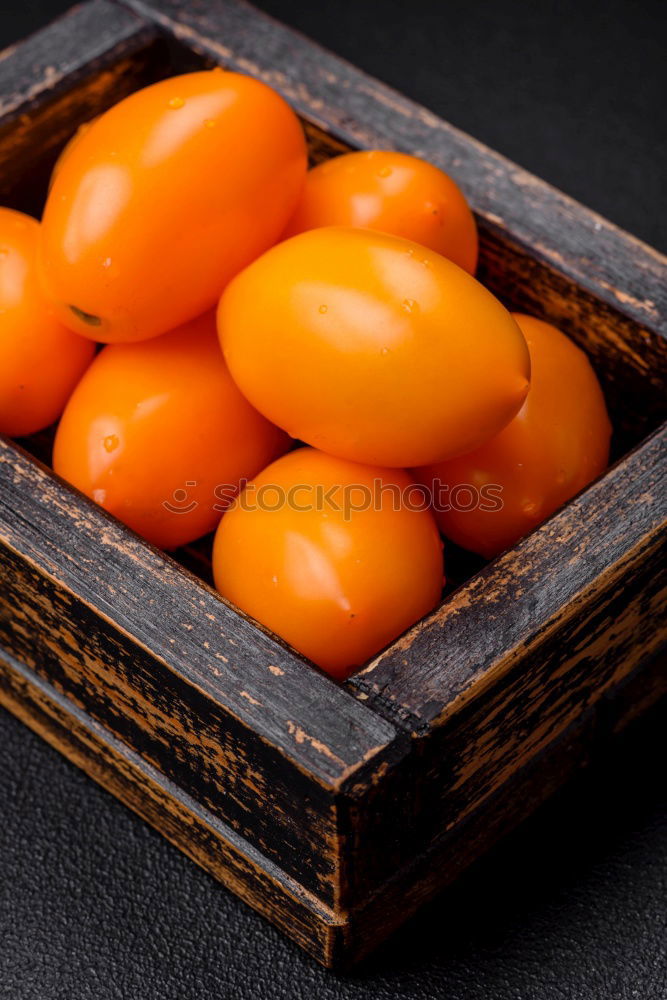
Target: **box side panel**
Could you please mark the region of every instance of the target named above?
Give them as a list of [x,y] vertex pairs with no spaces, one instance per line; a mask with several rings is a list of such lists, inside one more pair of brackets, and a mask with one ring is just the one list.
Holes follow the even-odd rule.
[[604,701],[667,640],[667,594],[664,469],[665,451],[660,435],[535,533],[460,590],[437,612],[347,684],[379,710],[413,733],[413,758],[405,763],[405,774],[392,803],[390,778],[377,791],[381,804],[374,814],[393,809],[400,819],[384,854],[369,855],[354,871],[360,882],[372,888],[492,798],[509,791],[512,776],[541,754],[567,730],[574,732],[590,706]]
[[[600,587],[605,590],[624,583],[627,564],[648,575],[649,601],[657,596],[659,563],[651,551],[664,545],[664,528],[667,512],[667,427],[657,433],[517,545],[485,568],[437,609],[349,682],[350,686],[382,701],[421,730],[441,724],[465,702],[490,686],[495,686],[510,665],[538,646],[559,621],[581,616],[587,605],[586,595]],[[665,623],[655,618],[650,624],[654,630]],[[404,670],[408,656],[413,670]],[[640,590],[627,590],[628,598]],[[648,562],[642,570],[641,558]]]
[[317,959],[325,964],[330,961],[339,924],[334,914],[245,840],[230,826],[223,823],[120,741],[16,660],[0,651],[0,702],[39,735],[106,789],[131,808],[206,871],[285,932]]
[[168,558],[154,550],[9,443],[0,445],[0,644],[162,771],[330,905],[338,895],[338,838],[334,796],[341,782],[362,765],[369,779],[393,748],[396,729],[242,616]]
[[395,870],[390,879],[349,914],[343,932],[342,961],[349,965],[366,955],[412,914],[452,882],[468,867],[528,817],[577,771],[609,752],[609,744],[624,728],[667,694],[667,653],[638,668],[599,699],[584,707],[575,722],[558,735],[539,753],[510,775],[505,783],[455,826],[445,831],[422,852],[416,852],[405,868]]

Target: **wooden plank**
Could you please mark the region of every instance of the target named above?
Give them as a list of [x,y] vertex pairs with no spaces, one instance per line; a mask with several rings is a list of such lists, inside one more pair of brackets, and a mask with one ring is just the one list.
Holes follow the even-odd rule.
[[416,848],[405,867],[394,869],[380,891],[370,895],[357,907],[352,909],[343,930],[345,944],[340,948],[341,962],[349,966],[365,956],[413,913],[456,879],[461,873],[534,812],[575,773],[609,752],[609,743],[643,712],[658,702],[667,692],[667,659],[662,655],[636,669],[602,699],[583,707],[574,721],[539,753],[507,777],[503,786],[453,827],[444,827],[425,849]]
[[128,10],[106,0],[92,0],[87,4],[79,6],[26,40],[0,53],[0,201],[36,215],[40,214],[50,171],[57,154],[79,124],[92,118],[166,69],[165,51],[156,41],[156,28]]
[[298,942],[307,952],[326,964],[331,963],[341,921],[336,915],[240,836],[140,757],[46,683],[5,652],[0,649],[0,702],[42,738],[140,816],[206,871]]
[[576,725],[562,735],[550,749],[515,775],[509,787],[432,845],[428,852],[417,854],[407,866],[395,872],[380,890],[349,911],[333,913],[237,834],[98,724],[15,659],[0,650],[0,703],[103,787],[142,817],[201,867],[292,938],[313,957],[329,967],[344,968],[359,960],[396,929],[402,922],[533,811],[574,772],[600,753],[607,740],[664,694],[667,674],[660,659],[631,675],[613,697],[590,707]]
[[[500,794],[508,795],[514,775],[545,752],[566,730],[575,728],[589,706],[605,701],[667,641],[667,593],[665,509],[666,431],[661,431],[547,523],[455,592],[436,612],[414,628],[346,685],[370,705],[413,735],[413,756],[403,764],[403,813],[395,826],[392,846],[362,873],[368,891],[433,842]],[[358,884],[354,893],[360,897],[365,889]]]
[[[511,309],[547,319],[569,336],[586,352],[601,383],[613,425],[612,455],[616,459],[638,444],[661,425],[667,417],[667,339],[662,318],[654,325],[641,324],[613,305],[597,297],[598,287],[586,288],[518,243],[511,233],[489,222],[481,226],[480,280]],[[662,258],[663,283],[667,288],[667,268]]]
[[340,787],[354,775],[360,791],[404,751],[393,727],[224,602],[213,591],[64,484],[9,442],[0,445],[0,642],[14,656],[68,695],[75,703],[242,834],[328,903],[336,901],[340,880],[335,799]]
[[[515,662],[526,659],[570,621],[580,619],[596,589],[619,585],[638,559],[650,560],[650,572],[655,581],[654,596],[659,594],[658,578],[665,565],[657,557],[664,547],[667,510],[667,430],[660,431],[515,547],[488,566],[351,681],[355,688],[393,703],[396,717],[410,718],[418,729],[440,724],[484,690],[498,683]],[[654,631],[665,624],[658,618],[651,623]],[[408,656],[413,669],[404,670]]]
[[103,65],[122,58],[130,51],[144,46],[154,38],[156,33],[149,23],[128,10],[106,0],[92,0],[87,4],[77,6],[41,30],[0,52],[0,113],[4,124],[17,120],[20,115],[70,90],[72,80],[76,81],[82,71],[92,74]]

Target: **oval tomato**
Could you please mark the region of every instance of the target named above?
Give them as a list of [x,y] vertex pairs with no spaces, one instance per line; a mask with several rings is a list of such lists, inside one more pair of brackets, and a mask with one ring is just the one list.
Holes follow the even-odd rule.
[[165,332],[212,307],[230,278],[277,240],[296,204],[306,171],[305,143],[300,123],[285,101],[266,85],[249,77],[218,70],[176,76],[136,92],[99,117],[74,142],[57,169],[44,214],[40,257],[43,282],[63,321],[78,333],[106,342],[142,340]]
[[364,151],[340,155],[309,170],[298,205],[285,233],[285,238],[310,229],[327,226],[346,226],[370,228],[408,239],[434,250],[473,274],[477,266],[478,240],[475,219],[461,190],[447,174],[418,157],[393,151]]
[[[416,472],[419,479],[429,486],[436,496],[436,507],[452,507],[436,514],[443,533],[461,546],[490,558],[512,545],[603,472],[608,462],[611,427],[600,385],[586,355],[555,327],[530,316],[514,315],[528,342],[532,367],[531,389],[521,411],[499,434],[474,451],[460,457]],[[458,502],[452,491],[464,492]]]
[[95,348],[91,341],[77,336],[59,322],[52,307],[43,297],[36,275],[36,254],[40,225],[35,219],[10,209],[0,208],[0,421],[0,433],[12,436],[25,436],[47,427],[58,418],[74,386],[92,359]]
[[440,599],[443,582],[442,546],[433,516],[423,508],[423,493],[411,497],[412,479],[404,472],[357,465],[308,448],[300,448],[269,466],[248,487],[221,522],[215,537],[213,560],[215,583],[222,595],[269,628],[333,676],[343,679],[434,607]]
[[73,393],[59,425],[54,448],[54,471],[158,547],[176,548],[213,530],[240,481],[249,478],[289,447],[289,439],[251,408],[231,380],[217,344],[213,314],[207,314],[157,339],[138,344],[112,345],[101,351]]
[[518,411],[528,390],[529,358],[523,335],[505,308],[469,274],[442,256],[408,241],[363,229],[327,228],[306,232],[274,247],[233,280],[221,298],[218,314],[219,334],[230,371],[243,393],[259,411],[291,434],[333,455],[371,464],[397,467],[424,464],[469,450],[501,429]]
[[93,118],[80,124],[77,129],[63,147],[52,169],[49,181],[49,192],[62,166],[78,143],[79,141],[86,133],[99,116]]

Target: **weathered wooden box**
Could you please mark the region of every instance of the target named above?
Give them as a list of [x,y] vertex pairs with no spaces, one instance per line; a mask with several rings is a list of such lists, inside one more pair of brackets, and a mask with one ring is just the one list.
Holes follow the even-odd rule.
[[666,684],[655,655],[664,641],[664,447],[666,262],[650,249],[422,109],[237,0],[218,0],[200,5],[164,0],[125,4],[93,0],[4,55],[0,63],[0,202],[39,214],[54,157],[77,126],[139,86],[168,74],[215,62],[258,76],[283,92],[304,119],[315,160],[351,147],[394,147],[421,154],[458,178],[479,215],[483,280],[510,306],[551,319],[587,350],[604,384],[615,428],[614,467],[512,551],[485,567],[455,554],[449,568],[458,584],[438,610],[341,688],[225,603],[208,587],[206,545],[179,554],[182,565],[154,550],[63,483],[33,456],[48,457],[48,437],[0,447],[0,701],[194,859],[328,966],[356,961],[503,833],[529,813],[598,743],[656,698]]

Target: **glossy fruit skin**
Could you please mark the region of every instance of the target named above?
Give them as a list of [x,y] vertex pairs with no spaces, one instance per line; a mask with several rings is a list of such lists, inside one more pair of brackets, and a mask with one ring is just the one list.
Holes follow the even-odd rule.
[[289,447],[289,439],[252,409],[233,384],[218,348],[213,314],[209,313],[159,338],[138,344],[111,345],[101,351],[75,390],[65,410],[56,435],[53,463],[56,472],[156,546],[172,550],[215,529],[223,510],[215,508],[231,498],[231,493],[220,488],[251,477]]
[[45,208],[40,258],[42,280],[63,321],[78,333],[105,342],[131,342],[156,336],[213,307],[228,280],[278,239],[298,199],[306,171],[306,147],[300,123],[285,101],[274,90],[249,77],[217,69],[171,78],[134,93],[95,120],[74,142],[58,167]]
[[91,341],[77,336],[59,322],[50,304],[44,298],[36,276],[36,254],[40,225],[35,219],[10,209],[0,208],[0,433],[15,437],[26,436],[49,426],[59,417],[71,392],[93,357],[95,346]]
[[391,151],[361,151],[341,155],[315,167],[308,172],[300,200],[285,233],[285,238],[310,229],[327,226],[346,226],[370,228],[408,239],[434,250],[474,275],[477,266],[478,242],[476,222],[464,195],[453,179],[433,165],[412,155]]
[[[221,521],[214,542],[213,565],[216,586],[224,597],[276,633],[331,675],[342,680],[434,607],[440,600],[443,582],[442,544],[432,515],[412,500],[401,501],[402,492],[413,483],[406,472],[358,465],[301,447],[265,469]],[[376,481],[398,498],[378,493],[378,500],[368,505]],[[346,498],[351,506],[346,517]]]
[[523,336],[511,316],[495,298],[465,271],[436,253],[405,240],[363,229],[327,228],[305,232],[271,249],[229,284],[218,309],[218,329],[228,366],[241,391],[267,418],[309,444],[336,456],[370,464],[399,467],[425,464],[467,451],[497,432],[519,411],[529,387],[529,357]]
[[448,462],[414,472],[420,480],[432,487],[435,479],[446,485],[472,484],[477,488],[491,484],[501,486],[502,510],[453,510],[436,514],[441,529],[446,536],[463,547],[489,558],[510,547],[603,472],[608,463],[611,427],[599,382],[585,354],[554,326],[533,317],[515,314],[529,346],[532,366],[531,389],[521,410],[507,427],[477,450]]
[[99,116],[93,118],[80,124],[77,129],[63,147],[52,169],[48,189],[50,191],[63,164],[80,140],[90,128]]

